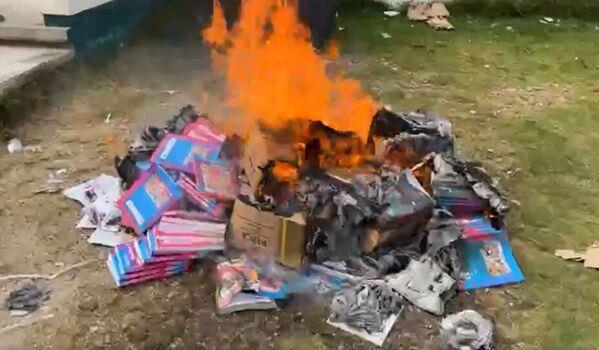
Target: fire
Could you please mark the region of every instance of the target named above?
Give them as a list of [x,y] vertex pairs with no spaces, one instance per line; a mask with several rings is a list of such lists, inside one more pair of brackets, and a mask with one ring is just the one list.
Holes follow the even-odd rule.
[[[283,128],[293,120],[319,120],[334,129],[354,132],[364,141],[368,135],[371,118],[376,109],[376,104],[370,96],[363,92],[358,81],[338,76],[328,77],[326,61],[311,47],[309,30],[299,22],[296,5],[293,1],[275,0],[242,0],[239,20],[231,30],[227,31],[224,15],[218,0],[214,0],[215,4],[211,27],[204,30],[204,40],[212,46],[216,69],[221,69],[226,76],[227,100],[230,106],[240,113],[240,118],[233,118],[233,123],[246,125],[260,124],[275,128]],[[328,51],[333,57],[339,49],[334,47]],[[223,63],[219,55],[222,51],[225,55]]]
[[287,162],[277,161],[274,165],[271,171],[274,176],[280,181],[293,182],[298,181],[299,177],[297,168]]
[[225,45],[227,39],[228,33],[226,21],[224,16],[224,12],[222,7],[219,1],[214,0],[212,24],[209,28],[204,29],[202,33],[205,41],[209,42],[217,46],[221,46]]

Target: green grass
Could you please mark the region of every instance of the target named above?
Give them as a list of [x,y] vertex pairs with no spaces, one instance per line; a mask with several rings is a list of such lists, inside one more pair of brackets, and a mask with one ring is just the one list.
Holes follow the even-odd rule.
[[[525,283],[507,289],[517,302],[509,302],[503,288],[482,295],[488,302],[486,308],[497,319],[500,336],[517,349],[596,349],[599,342],[599,271],[585,269],[579,264],[562,261],[553,256],[553,250],[563,248],[583,248],[599,238],[599,129],[599,45],[594,44],[599,38],[598,24],[571,20],[562,20],[559,27],[539,23],[537,17],[516,19],[450,18],[457,29],[453,32],[437,32],[420,23],[412,23],[403,18],[386,19],[373,9],[341,15],[343,53],[352,58],[352,73],[382,102],[403,111],[424,106],[453,120],[460,154],[482,160],[519,205],[515,205],[509,220],[509,229],[515,251],[526,277]],[[393,38],[386,40],[380,36],[381,31],[389,33]]]

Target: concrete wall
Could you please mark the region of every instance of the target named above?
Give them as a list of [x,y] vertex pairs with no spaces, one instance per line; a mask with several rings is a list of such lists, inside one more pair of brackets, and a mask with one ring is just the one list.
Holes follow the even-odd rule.
[[107,3],[112,0],[0,0],[0,14],[5,18],[5,22],[0,23],[0,25],[21,26],[43,25],[43,17],[42,13],[46,14],[61,15],[73,15],[85,10]]
[[108,2],[112,0],[44,0],[43,5],[42,12],[46,14],[61,15],[73,15],[88,9],[96,7]]
[[43,25],[43,18],[41,9],[43,3],[47,0],[0,0],[0,14],[5,18],[5,22],[0,23],[0,25],[21,26],[26,26]]

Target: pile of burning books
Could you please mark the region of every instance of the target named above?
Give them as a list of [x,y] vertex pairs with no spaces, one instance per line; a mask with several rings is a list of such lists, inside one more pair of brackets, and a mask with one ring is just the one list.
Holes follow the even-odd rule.
[[[382,108],[373,117],[366,141],[353,132],[335,130],[319,121],[299,121],[284,130],[261,127],[250,131],[245,140],[235,135],[225,136],[204,115],[198,115],[192,107],[186,107],[163,128],[148,127],[133,144],[124,159],[117,159],[116,167],[127,189],[118,202],[122,224],[139,235],[135,241],[118,245],[109,256],[108,265],[116,285],[123,286],[180,274],[188,270],[194,260],[210,257],[214,264],[217,311],[222,314],[242,310],[275,308],[278,300],[299,293],[339,293],[334,300],[356,300],[368,295],[368,305],[390,306],[389,313],[397,317],[399,294],[427,312],[442,313],[444,303],[457,290],[468,290],[521,282],[523,277],[510,247],[504,222],[509,209],[508,203],[480,164],[461,160],[455,156],[450,121],[424,113],[396,113]],[[360,305],[345,305],[338,310],[335,326],[363,335],[367,333]],[[381,345],[387,333],[374,341]],[[435,276],[444,276],[442,283]]]
[[128,189],[117,202],[121,212],[121,224],[133,230],[139,236],[135,241],[117,246],[109,256],[108,263],[113,279],[119,287],[183,273],[189,269],[192,260],[212,252],[221,252],[225,249],[226,209],[232,205],[238,191],[236,170],[232,163],[219,157],[225,138],[206,118],[198,115],[190,108],[184,108],[179,115],[169,122],[167,128],[159,131],[149,128],[131,148],[125,160],[117,160],[119,173],[134,174],[124,178]]

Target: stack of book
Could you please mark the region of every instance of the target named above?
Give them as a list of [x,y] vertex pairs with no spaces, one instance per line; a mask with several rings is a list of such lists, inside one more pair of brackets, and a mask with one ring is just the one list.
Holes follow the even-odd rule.
[[221,223],[205,222],[172,216],[164,215],[159,222],[148,232],[147,236],[132,242],[119,245],[109,254],[108,263],[109,269],[117,286],[124,286],[179,274],[187,271],[193,259],[210,252],[223,250],[226,225]]
[[227,205],[231,205],[237,195],[237,175],[234,167],[226,160],[220,158],[220,152],[226,137],[205,118],[199,118],[186,126],[181,134],[169,133],[164,137],[151,157],[149,166],[117,203],[122,214],[121,224],[133,229],[140,237],[135,241],[119,245],[109,254],[108,267],[117,286],[123,286],[179,274],[188,270],[193,259],[215,251],[222,251],[225,245],[226,215]]
[[206,222],[185,219],[177,217],[163,216],[160,222],[152,228],[148,234],[147,239],[152,255],[160,256],[163,255],[187,253],[198,254],[213,251],[220,251],[224,250],[226,225],[222,223]]
[[192,257],[188,255],[174,255],[158,257],[154,257],[149,253],[147,244],[144,238],[140,240],[119,245],[109,254],[108,261],[108,267],[114,281],[117,286],[122,287],[147,281],[159,279],[180,274],[187,271],[190,266]]

